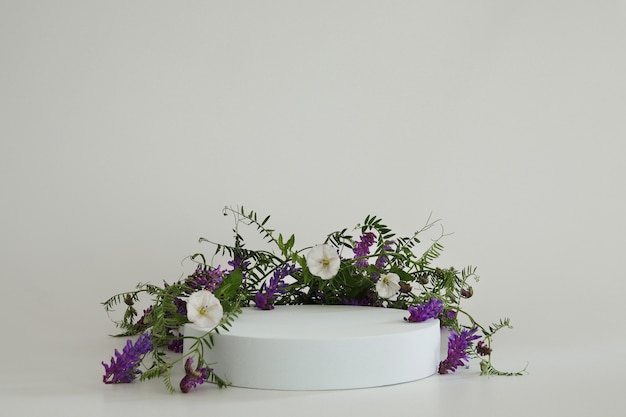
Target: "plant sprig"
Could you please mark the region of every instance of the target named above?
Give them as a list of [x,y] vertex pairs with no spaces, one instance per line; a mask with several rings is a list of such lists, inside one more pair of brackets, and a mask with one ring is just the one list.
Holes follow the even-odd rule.
[[[485,375],[520,375],[526,371],[508,372],[496,370],[491,361],[491,340],[496,333],[505,328],[512,328],[508,317],[487,326],[481,325],[463,307],[463,300],[473,296],[473,283],[480,279],[475,266],[460,268],[435,266],[444,248],[442,241],[448,235],[441,226],[439,232],[421,252],[417,249],[422,245],[423,235],[441,222],[429,217],[424,226],[407,237],[398,235],[378,217],[369,215],[352,229],[345,228],[327,234],[322,243],[334,247],[340,256],[340,265],[332,279],[323,280],[313,273],[303,252],[312,248],[296,248],[296,235],[279,233],[269,226],[270,217],[242,207],[224,207],[223,214],[234,218],[233,244],[223,244],[201,237],[198,242],[215,246],[211,262],[218,256],[229,258],[230,269],[213,266],[201,252],[186,257],[196,265],[196,272],[185,279],[160,285],[140,282],[134,290],[114,295],[101,304],[110,317],[120,305],[125,307],[121,319],[112,321],[123,331],[116,336],[131,336],[150,331],[154,348],[144,361],[148,364],[141,375],[142,380],[161,377],[169,391],[175,390],[171,380],[173,367],[192,356],[199,366],[207,366],[207,380],[221,387],[229,386],[229,382],[214,373],[204,360],[205,350],[213,348],[213,336],[231,328],[244,307],[259,306],[259,295],[264,290],[268,309],[276,305],[313,304],[345,304],[354,303],[379,307],[405,309],[437,299],[442,304],[441,324],[455,332],[479,331],[483,340],[480,349],[475,346],[467,349],[469,355],[480,360],[481,373]],[[220,274],[222,281],[213,289],[224,310],[224,315],[218,326],[200,338],[181,335],[179,331],[189,320],[181,310],[185,299],[198,290],[197,274],[203,275]],[[400,290],[392,297],[383,297],[379,292],[379,280],[390,275],[396,276]],[[243,229],[252,229],[271,249],[256,249],[247,247]],[[172,360],[169,348],[185,339],[190,346],[181,357]],[[136,305],[148,298],[149,307],[140,314]],[[288,269],[289,276],[279,275]]]

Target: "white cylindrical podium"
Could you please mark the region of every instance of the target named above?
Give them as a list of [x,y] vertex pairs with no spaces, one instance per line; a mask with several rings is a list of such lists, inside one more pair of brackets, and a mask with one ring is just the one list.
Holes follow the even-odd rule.
[[[265,311],[246,307],[228,332],[220,329],[220,334],[213,334],[214,348],[205,352],[205,359],[217,374],[239,387],[284,390],[325,390],[363,388],[396,384],[417,380],[436,373],[440,355],[440,326],[437,318],[420,323],[411,323],[404,320],[410,314],[404,310],[370,307],[315,305],[276,306],[274,310]],[[184,336],[202,337],[207,331],[192,324],[185,324]],[[188,352],[194,339],[185,339],[184,351]]]

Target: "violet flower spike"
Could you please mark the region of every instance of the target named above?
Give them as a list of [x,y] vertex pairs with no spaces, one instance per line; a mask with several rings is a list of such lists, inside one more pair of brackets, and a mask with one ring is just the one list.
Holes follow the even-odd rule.
[[[374,233],[370,232],[366,232],[365,234],[361,236],[360,240],[357,244],[355,248],[353,248],[354,256],[355,259],[357,259],[356,264],[357,267],[365,269],[369,265],[368,261],[366,257],[370,252],[370,247],[375,243],[376,237]],[[357,258],[362,258],[358,260]]]
[[208,368],[199,366],[194,369],[193,364],[193,359],[190,357],[188,357],[185,362],[185,376],[181,379],[180,384],[180,388],[183,393],[188,393],[192,389],[199,385],[203,384],[207,378]]
[[175,297],[177,298],[174,298],[174,304],[176,307],[177,314],[184,316],[188,315],[187,314],[187,302],[179,297]]
[[[171,341],[167,346],[168,350],[178,353],[183,353],[184,341],[183,337],[184,335],[178,331],[178,335],[173,339]],[[170,332],[167,333],[173,336],[175,336]]]
[[443,302],[436,298],[432,297],[429,301],[419,304],[416,306],[410,306],[408,309],[410,315],[407,319],[406,317],[405,320],[411,322],[421,322],[425,321],[429,319],[436,318],[443,312]]
[[438,369],[438,374],[445,374],[449,372],[455,372],[459,366],[466,366],[466,363],[469,359],[468,349],[472,346],[473,341],[480,338],[480,336],[475,334],[479,328],[474,327],[471,330],[467,329],[462,330],[460,334],[455,331],[451,332],[448,342],[448,355],[446,359],[440,362]]
[[207,290],[214,293],[223,281],[223,275],[227,272],[222,270],[220,265],[216,268],[212,268],[205,266],[198,266],[195,272],[187,278],[186,284],[194,290]]
[[363,306],[373,306],[376,300],[376,296],[372,293],[368,293],[367,295],[360,299],[354,298],[346,298],[344,297],[342,301],[344,305]]
[[241,256],[237,255],[233,260],[228,261],[228,265],[230,265],[232,269],[227,272],[231,272],[237,269],[239,269],[243,272],[245,272],[248,268],[250,264],[250,261],[246,260],[244,260]]
[[263,283],[259,291],[255,296],[255,304],[257,308],[264,310],[270,310],[274,308],[275,295],[284,292],[283,288],[287,285],[284,281],[284,278],[300,270],[301,269],[294,265],[284,264],[281,268],[277,268],[274,272],[272,277],[269,281],[269,283]]
[[132,382],[140,372],[138,368],[144,355],[153,349],[151,333],[145,332],[136,340],[134,345],[129,338],[121,354],[116,348],[109,366],[105,362],[101,362],[105,369],[105,373],[103,377],[104,384],[128,383]]
[[263,310],[272,310],[274,307],[270,300],[268,300],[268,296],[262,293],[267,291],[265,284],[263,284],[260,290],[260,291],[255,294],[255,306],[260,309]]
[[457,312],[453,310],[446,310],[445,313],[445,317],[450,320],[454,320],[457,316]]
[[[387,263],[388,259],[387,255],[383,252],[377,259],[375,262],[375,266],[378,270],[382,270]],[[392,241],[386,241],[384,245],[383,246],[383,250],[386,251],[391,250],[391,245]],[[374,282],[377,282],[380,276],[377,272],[373,272],[372,275]]]
[[241,256],[237,255],[233,260],[228,261],[228,264],[232,269],[225,271],[225,274],[229,274],[238,269],[242,272],[242,282],[245,282],[247,280],[247,276],[246,272],[250,265],[250,261],[244,260]]

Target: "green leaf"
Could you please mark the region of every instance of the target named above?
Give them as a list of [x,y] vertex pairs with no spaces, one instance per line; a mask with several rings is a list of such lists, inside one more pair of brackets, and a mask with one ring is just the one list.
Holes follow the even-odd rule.
[[215,296],[220,299],[228,300],[232,300],[236,298],[237,293],[242,283],[243,279],[243,275],[241,269],[235,269],[226,277],[224,281],[220,286],[215,292]]

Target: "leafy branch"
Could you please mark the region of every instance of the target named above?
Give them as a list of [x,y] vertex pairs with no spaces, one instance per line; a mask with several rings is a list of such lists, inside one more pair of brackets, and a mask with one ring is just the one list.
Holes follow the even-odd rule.
[[[215,247],[210,263],[203,253],[194,253],[186,258],[197,264],[196,273],[176,282],[159,285],[139,283],[134,290],[114,295],[102,303],[110,318],[119,306],[124,308],[121,319],[113,320],[116,326],[124,331],[116,336],[130,336],[150,332],[154,347],[146,361],[152,360],[141,375],[141,380],[161,377],[169,391],[175,390],[171,380],[173,367],[191,357],[206,373],[206,380],[225,388],[230,383],[214,373],[204,359],[204,352],[214,346],[214,335],[229,331],[244,307],[259,306],[259,295],[271,297],[268,309],[275,305],[312,304],[353,304],[406,309],[435,300],[441,304],[440,323],[458,333],[464,330],[480,331],[482,335],[481,345],[468,348],[473,358],[480,359],[481,373],[485,375],[520,375],[526,371],[503,372],[496,369],[491,362],[491,339],[500,330],[512,327],[507,317],[488,326],[481,325],[462,306],[464,300],[473,296],[473,282],[479,281],[476,267],[468,266],[461,269],[434,265],[444,250],[443,240],[448,234],[442,228],[424,249],[419,249],[425,234],[440,222],[429,217],[424,226],[408,236],[399,236],[377,216],[369,215],[351,230],[346,228],[327,234],[323,243],[332,247],[340,265],[330,280],[316,276],[303,251],[313,248],[296,249],[296,235],[279,233],[269,226],[270,216],[260,216],[257,212],[239,207],[225,207],[222,214],[234,217],[233,244],[217,243],[201,236],[198,243],[207,243]],[[198,339],[182,335],[178,332],[189,321],[184,310],[185,300],[217,276],[221,281],[212,281],[212,292],[223,308],[224,314],[217,327]],[[253,229],[271,249],[255,249],[246,246],[243,228]],[[393,296],[381,295],[379,285],[393,275],[399,288]],[[172,360],[168,352],[173,344],[181,344],[184,339],[189,346],[183,356]],[[218,255],[229,259],[229,270],[210,265]],[[140,314],[137,305],[145,298],[149,299],[149,307]]]

